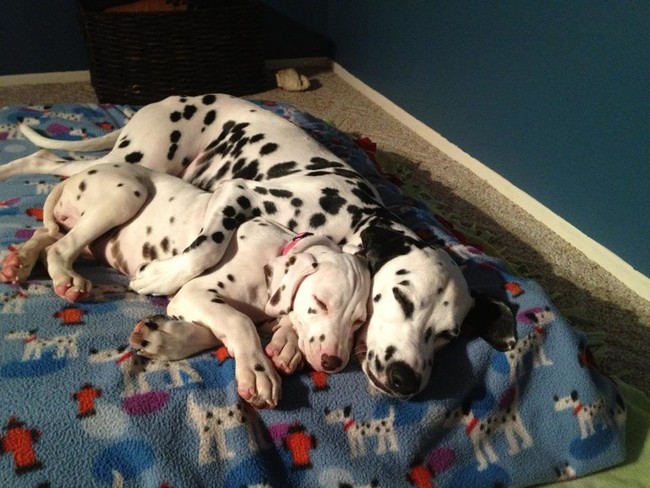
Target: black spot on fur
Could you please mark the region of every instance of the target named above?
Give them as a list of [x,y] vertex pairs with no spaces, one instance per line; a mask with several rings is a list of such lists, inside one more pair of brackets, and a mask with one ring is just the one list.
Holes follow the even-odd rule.
[[227,217],[223,219],[222,223],[223,227],[227,230],[233,230],[237,227],[238,223],[234,218]]
[[149,260],[153,260],[157,259],[157,252],[154,246],[149,243],[145,243],[143,246],[142,250],[142,254],[143,258]]
[[401,307],[403,311],[405,318],[408,319],[412,318],[414,310],[414,305],[412,301],[397,287],[393,287],[392,291],[395,298]]
[[202,244],[207,238],[207,236],[203,235],[199,235],[189,247],[184,250],[184,254],[185,253],[196,248]]
[[299,172],[299,169],[295,169],[298,164],[294,161],[285,162],[276,164],[269,168],[266,175],[267,179],[271,179],[278,178]]
[[313,157],[310,162],[304,167],[309,170],[320,170],[328,168],[337,168],[345,166],[342,163],[334,161],[330,161],[324,158],[320,157]]
[[346,200],[339,195],[339,191],[337,189],[329,188],[325,188],[320,191],[324,194],[319,200],[319,204],[324,211],[332,215],[336,215],[340,210],[342,206],[346,203]]
[[310,217],[309,221],[309,225],[314,228],[320,227],[324,225],[326,221],[326,217],[324,214],[320,213],[315,213]]
[[260,141],[265,138],[264,134],[260,133],[255,135],[250,138],[250,143],[256,143]]
[[207,94],[209,95],[204,95],[202,99],[202,103],[205,105],[209,105],[213,104],[216,100],[216,96],[213,94]]
[[274,143],[266,143],[260,150],[260,155],[264,156],[270,154],[278,149],[278,145]]
[[169,250],[169,240],[166,236],[161,242],[160,245],[161,248],[166,254]]
[[83,192],[86,190],[86,185],[85,181],[81,181],[79,185],[79,189],[82,193]]
[[273,196],[281,198],[290,198],[294,195],[291,191],[278,189],[271,189],[270,188],[269,193]]
[[391,345],[392,346],[387,347],[386,351],[385,352],[385,356],[384,360],[387,362],[392,358],[396,351],[396,347]]
[[132,164],[137,163],[144,157],[143,153],[139,152],[140,151],[136,151],[130,153],[125,156],[125,161]]
[[119,143],[118,148],[124,148],[129,146],[130,142],[128,139],[124,139]]
[[173,159],[178,148],[178,144],[174,143],[170,145],[167,156],[167,159],[171,161]]
[[190,120],[196,112],[197,110],[196,106],[192,105],[186,105],[183,111],[183,116],[186,120]]
[[259,164],[258,160],[253,160],[247,165],[243,167],[237,171],[235,171],[233,166],[233,178],[240,178],[249,180],[253,179],[257,176],[259,168]]
[[241,195],[243,196],[241,196],[237,198],[237,202],[240,206],[241,208],[246,209],[250,208],[251,207],[251,203],[249,199],[245,196]]
[[180,140],[181,136],[181,132],[177,130],[174,130],[170,135],[170,142],[175,143],[176,143]]
[[274,214],[278,211],[277,210],[276,204],[270,201],[264,201],[263,203],[266,213],[270,215]]
[[204,125],[210,125],[215,121],[216,117],[216,112],[215,110],[211,110],[206,113],[206,114],[203,121]]

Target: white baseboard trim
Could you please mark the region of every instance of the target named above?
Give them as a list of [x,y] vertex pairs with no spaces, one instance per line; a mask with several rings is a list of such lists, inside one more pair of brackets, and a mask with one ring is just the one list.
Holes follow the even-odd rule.
[[403,124],[453,159],[457,161],[493,187],[503,195],[579,250],[591,260],[598,264],[643,298],[650,301],[650,278],[641,273],[614,253],[591,238],[535,199],[443,137],[443,136],[408,113],[384,96],[357,78],[334,61],[331,67],[336,74]]
[[10,86],[26,84],[30,85],[56,83],[86,82],[90,80],[90,73],[87,69],[83,71],[49,72],[45,73],[36,73],[0,76],[0,87],[5,86]]

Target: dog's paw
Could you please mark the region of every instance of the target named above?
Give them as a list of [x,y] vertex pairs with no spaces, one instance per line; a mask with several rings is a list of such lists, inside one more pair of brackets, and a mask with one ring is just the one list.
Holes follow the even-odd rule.
[[19,250],[15,251],[10,251],[3,260],[0,272],[0,282],[6,283],[19,282],[27,280],[37,260],[38,255],[34,256],[27,255]]
[[278,327],[274,332],[270,341],[265,350],[273,363],[276,369],[285,374],[291,374],[300,368],[303,364],[303,357],[298,345],[298,336],[292,327]]
[[152,359],[163,360],[180,360],[216,346],[219,342],[209,329],[197,324],[180,320],[164,315],[154,315],[137,323],[129,339],[130,346],[135,349],[139,355]]
[[89,296],[92,285],[90,281],[75,273],[70,273],[70,275],[63,279],[56,279],[53,286],[55,293],[62,298],[73,302],[81,300]]
[[235,376],[237,383],[237,389],[240,396],[250,404],[257,408],[276,408],[281,394],[281,380],[271,363],[261,350],[255,351],[246,351],[235,355]]
[[129,285],[131,289],[142,295],[171,295],[177,292],[182,286],[195,277],[189,266],[188,267],[183,254],[171,258],[155,260],[140,267],[131,280]]

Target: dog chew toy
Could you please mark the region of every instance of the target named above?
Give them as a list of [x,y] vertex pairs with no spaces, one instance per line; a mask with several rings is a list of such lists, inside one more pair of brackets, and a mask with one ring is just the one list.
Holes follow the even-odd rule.
[[276,81],[278,87],[288,91],[304,91],[310,88],[310,80],[305,75],[299,74],[294,68],[289,68],[277,71],[275,75]]

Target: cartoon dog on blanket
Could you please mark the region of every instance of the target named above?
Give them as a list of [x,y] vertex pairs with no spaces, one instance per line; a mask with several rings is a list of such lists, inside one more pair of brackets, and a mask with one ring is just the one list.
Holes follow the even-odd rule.
[[[354,332],[366,322],[371,280],[368,265],[358,256],[345,253],[327,237],[295,233],[273,222],[257,217],[238,226],[224,256],[216,266],[184,285],[171,300],[167,309],[168,316],[154,316],[137,323],[130,342],[143,356],[159,359],[180,359],[222,343],[235,359],[235,374],[240,396],[257,407],[275,407],[280,397],[280,382],[274,366],[286,373],[294,371],[301,359],[300,350],[312,368],[331,373],[341,370],[349,360]],[[212,211],[216,193],[205,192],[173,176],[125,163],[95,165],[58,184],[47,198],[44,208],[44,227],[38,229],[30,240],[5,258],[0,275],[1,282],[26,280],[41,255],[58,295],[72,301],[88,296],[92,284],[73,270],[72,263],[88,245],[91,254],[131,277],[155,258],[172,256],[184,251],[200,231],[204,216]],[[264,353],[255,325],[276,317],[273,327],[273,338]]]

